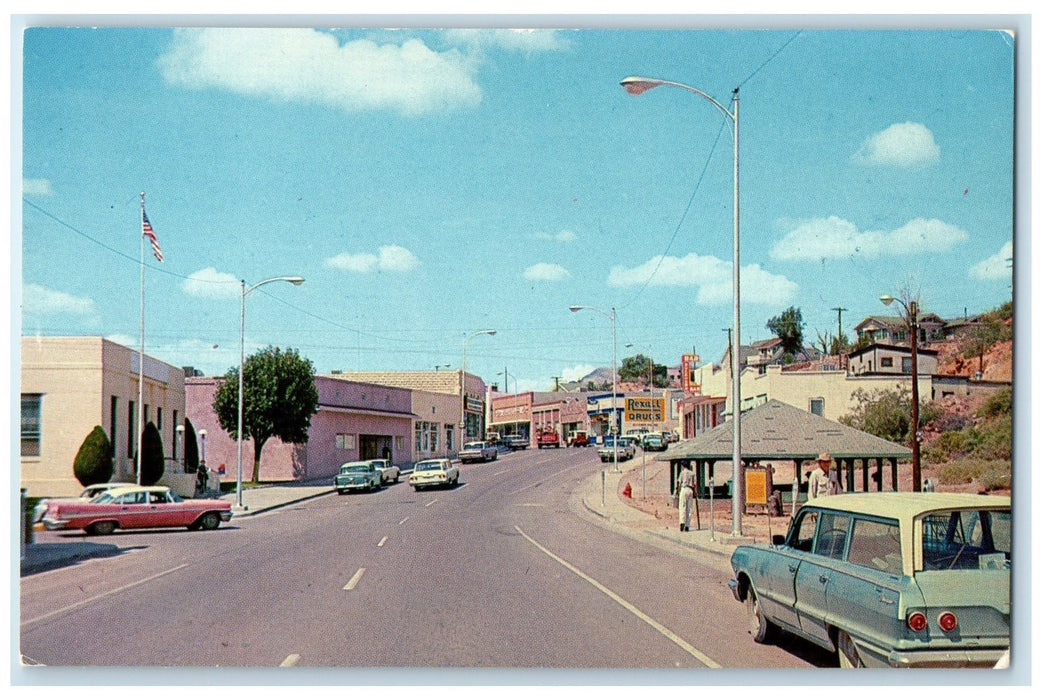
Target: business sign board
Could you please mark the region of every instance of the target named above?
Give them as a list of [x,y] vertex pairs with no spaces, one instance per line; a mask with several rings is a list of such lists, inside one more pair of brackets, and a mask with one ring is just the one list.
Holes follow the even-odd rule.
[[681,382],[682,388],[685,393],[691,393],[693,388],[692,381],[692,374],[700,359],[698,355],[694,354],[682,354],[681,371]]
[[625,402],[624,420],[626,424],[636,423],[662,423],[665,419],[665,398],[626,397]]

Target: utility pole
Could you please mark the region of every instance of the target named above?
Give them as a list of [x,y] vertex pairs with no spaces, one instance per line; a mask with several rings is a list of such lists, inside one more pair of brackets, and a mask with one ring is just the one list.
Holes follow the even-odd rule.
[[842,307],[834,307],[830,310],[836,311],[838,315],[838,332],[837,339],[842,345],[842,340],[843,336],[842,331],[842,312],[849,310]]
[[557,392],[560,390],[559,387],[559,380],[562,378],[559,376],[553,376],[552,378],[555,382],[555,390],[553,391]]

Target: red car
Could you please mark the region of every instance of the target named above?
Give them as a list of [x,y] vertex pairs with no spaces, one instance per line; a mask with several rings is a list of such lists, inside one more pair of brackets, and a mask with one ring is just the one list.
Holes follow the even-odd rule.
[[184,499],[168,487],[155,486],[147,487],[130,486],[105,492],[88,502],[76,501],[54,501],[49,504],[42,520],[47,530],[61,530],[82,529],[93,535],[108,535],[116,529],[176,527],[185,527],[190,530],[203,529],[210,530],[218,528],[221,522],[228,522],[232,516],[230,503],[222,500]]

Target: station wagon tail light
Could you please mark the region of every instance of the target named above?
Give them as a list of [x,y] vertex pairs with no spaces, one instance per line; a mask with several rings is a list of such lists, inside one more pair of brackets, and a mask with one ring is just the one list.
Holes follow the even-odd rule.
[[939,615],[938,620],[938,625],[944,632],[949,633],[953,631],[957,627],[958,623],[956,615],[948,610]]
[[907,624],[909,628],[915,632],[921,632],[927,628],[927,618],[925,614],[921,612],[912,612],[907,619]]

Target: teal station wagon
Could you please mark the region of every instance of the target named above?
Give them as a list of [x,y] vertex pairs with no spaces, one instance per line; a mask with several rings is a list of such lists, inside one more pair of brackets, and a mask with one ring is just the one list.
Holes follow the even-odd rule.
[[736,576],[730,583],[735,599],[746,604],[750,619],[750,630],[756,642],[765,643],[781,628],[837,653],[840,667],[993,667],[1009,647],[1011,541],[1011,510],[1009,497],[937,493],[862,493],[831,496],[810,501],[798,511],[786,536],[776,536],[774,545],[738,546],[730,560]]

